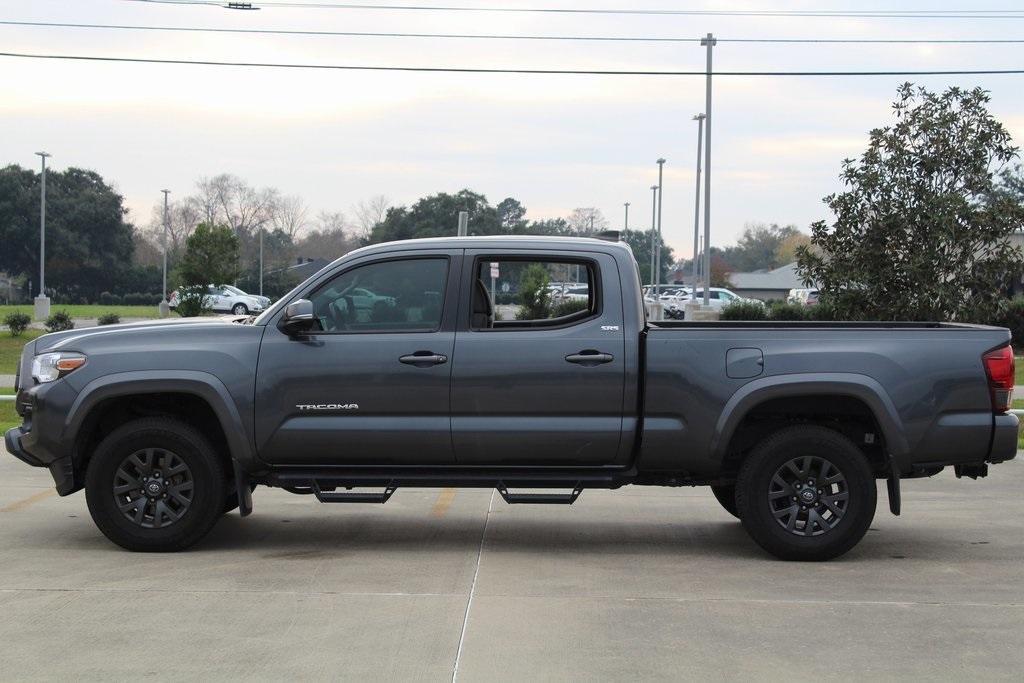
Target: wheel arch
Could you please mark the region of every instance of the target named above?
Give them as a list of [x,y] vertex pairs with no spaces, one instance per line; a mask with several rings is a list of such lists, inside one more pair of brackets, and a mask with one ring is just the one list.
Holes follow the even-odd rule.
[[[829,417],[829,408],[839,410],[841,415],[870,418],[882,438],[883,457],[890,455],[898,457],[908,452],[908,447],[901,419],[891,399],[879,382],[866,375],[847,373],[823,373],[819,374],[799,374],[762,378],[744,385],[729,399],[715,427],[711,450],[717,460],[724,463],[735,458],[736,439],[759,411],[776,410],[781,406],[792,404],[792,415],[813,418]],[[817,404],[812,408],[808,407],[808,401]]]
[[96,379],[84,387],[69,410],[64,423],[62,441],[74,444],[73,457],[76,471],[84,469],[90,447],[94,445],[105,418],[112,419],[129,414],[167,414],[180,416],[184,421],[200,427],[225,458],[229,473],[249,470],[254,463],[254,451],[238,410],[225,385],[216,377],[208,373],[196,371],[182,371],[171,374],[141,371],[114,374]]

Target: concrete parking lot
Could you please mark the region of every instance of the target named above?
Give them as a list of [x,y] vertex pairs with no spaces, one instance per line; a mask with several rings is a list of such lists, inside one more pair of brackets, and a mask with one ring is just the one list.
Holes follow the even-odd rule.
[[902,519],[881,509],[862,545],[841,560],[823,564],[786,564],[766,557],[704,489],[627,489],[617,492],[587,491],[573,507],[508,506],[495,494],[478,490],[399,490],[387,506],[327,505],[275,490],[257,489],[253,517],[228,516],[194,551],[173,555],[130,554],[112,546],[91,524],[82,494],[63,499],[54,496],[46,471],[28,468],[4,453],[0,461],[0,675],[4,679],[405,679],[435,681],[462,680],[713,679],[832,680],[857,678],[1019,679],[1024,661],[1024,462],[996,466],[985,481],[955,480],[951,474],[905,484]]

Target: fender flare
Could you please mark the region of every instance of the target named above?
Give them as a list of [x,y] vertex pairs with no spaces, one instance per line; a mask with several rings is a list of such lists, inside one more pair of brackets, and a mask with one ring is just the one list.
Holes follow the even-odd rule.
[[81,391],[68,411],[63,427],[62,439],[76,439],[88,414],[102,401],[125,395],[155,393],[186,393],[200,397],[210,405],[222,427],[227,441],[234,470],[248,470],[256,464],[254,446],[250,442],[235,403],[223,382],[212,374],[199,371],[177,370],[173,371],[131,371],[103,376],[88,383]]
[[711,452],[720,460],[725,458],[730,440],[741,422],[750,411],[763,402],[775,399],[802,395],[847,396],[862,400],[871,411],[880,427],[889,453],[897,457],[909,451],[901,418],[888,394],[880,383],[870,376],[854,373],[801,373],[786,375],[765,377],[749,382],[738,389],[727,402],[716,424],[711,443]]

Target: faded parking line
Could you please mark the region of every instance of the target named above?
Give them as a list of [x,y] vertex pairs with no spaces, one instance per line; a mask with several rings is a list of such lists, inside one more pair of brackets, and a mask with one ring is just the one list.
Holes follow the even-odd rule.
[[453,488],[443,488],[439,494],[438,497],[431,510],[432,517],[440,518],[444,516],[454,499],[457,491]]
[[0,509],[0,513],[14,512],[18,511],[55,494],[55,489],[49,488],[13,503]]

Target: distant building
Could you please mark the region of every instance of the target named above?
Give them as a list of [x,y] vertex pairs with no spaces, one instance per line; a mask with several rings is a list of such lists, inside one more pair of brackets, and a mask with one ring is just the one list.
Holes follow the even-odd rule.
[[786,299],[790,290],[805,287],[802,280],[796,272],[797,263],[793,262],[772,270],[763,270],[745,273],[729,273],[729,280],[732,285],[730,289],[740,296],[763,300]]

